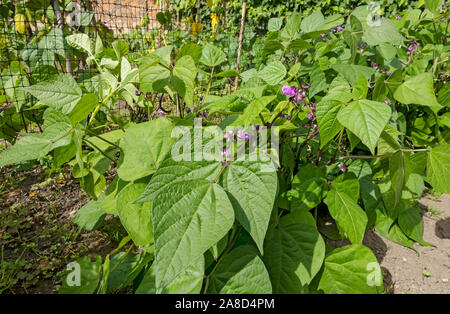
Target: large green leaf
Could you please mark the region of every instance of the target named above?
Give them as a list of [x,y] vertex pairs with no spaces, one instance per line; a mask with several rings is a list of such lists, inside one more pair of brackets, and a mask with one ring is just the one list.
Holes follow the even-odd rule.
[[122,224],[129,234],[136,245],[141,246],[147,246],[153,243],[153,233],[151,211],[151,202],[135,203],[136,199],[140,196],[145,189],[146,185],[145,183],[130,183],[117,194],[117,211]]
[[340,101],[326,100],[318,103],[316,110],[316,114],[319,131],[320,137],[320,143],[321,147],[322,147],[335,137],[338,133],[343,127],[339,122],[337,118],[338,112],[344,107]]
[[277,225],[272,226],[272,230],[269,232],[265,242],[265,253],[263,257],[264,262],[269,272],[274,293],[300,293],[303,286],[310,283],[312,279],[319,271],[322,265],[325,255],[325,243],[315,226],[299,223],[294,217],[292,213],[282,217]]
[[70,35],[65,38],[68,44],[73,47],[87,53],[92,56],[93,54],[94,56],[93,49],[93,44],[88,35],[86,34],[79,33],[77,34]]
[[258,74],[259,77],[264,80],[267,84],[272,85],[276,85],[281,83],[286,75],[287,72],[285,66],[279,61],[275,61],[266,65]]
[[[156,288],[159,293],[190,265],[193,261],[197,259],[207,250],[221,239],[230,229],[234,220],[234,214],[233,207],[225,191],[216,183],[202,179],[194,180],[185,179],[174,182],[160,189],[153,201],[152,213],[155,241],[155,254]],[[164,170],[156,172],[150,183],[159,181],[164,175]]]
[[178,59],[174,67],[173,72],[172,83],[174,88],[188,105],[193,105],[194,84],[195,78],[197,71],[195,63],[192,57],[188,55]]
[[166,119],[161,118],[155,120],[134,125],[127,128],[120,142],[120,147],[123,151],[124,155],[123,163],[118,167],[118,174],[120,178],[126,181],[133,181],[140,178],[154,173],[171,149],[172,145],[175,141],[171,136],[173,124]]
[[353,102],[344,108],[340,110],[337,116],[339,122],[357,136],[370,150],[374,154],[376,145],[381,133],[389,120],[391,113],[390,107],[383,103],[367,100],[359,100]]
[[[203,255],[195,261],[173,281],[163,289],[161,293],[166,294],[199,294],[201,291],[204,275],[205,262]],[[154,263],[146,273],[135,293],[138,294],[156,294],[155,277],[155,265]]]
[[381,293],[383,288],[382,281],[382,272],[375,256],[369,248],[359,244],[354,244],[331,251],[326,257],[324,269],[319,284],[319,289],[322,289],[325,293],[336,294],[364,294]]
[[299,167],[298,172],[292,182],[292,188],[286,193],[286,197],[290,202],[290,208],[292,211],[297,210],[308,210],[317,206],[320,204],[327,191],[327,183],[325,177],[325,172],[311,164],[307,164],[307,165]]
[[326,202],[331,216],[335,219],[339,229],[353,244],[358,244],[362,242],[368,220],[366,213],[361,208],[352,197],[343,192],[336,190],[333,187],[327,194]]
[[305,18],[303,20],[301,23],[301,27],[302,33],[309,33],[317,30],[321,30],[325,21],[324,17],[320,10],[317,10]]
[[398,151],[392,155],[389,159],[389,168],[392,186],[394,190],[395,195],[395,199],[394,208],[400,200],[402,195],[402,191],[408,179],[409,173],[409,155],[402,151]]
[[253,246],[245,245],[234,249],[221,260],[215,271],[211,276],[209,288],[209,293],[230,294],[268,294],[272,293],[272,289],[269,275],[266,268],[257,251]]
[[[12,146],[0,153],[0,167],[10,164],[31,160],[38,159],[44,156],[52,150],[56,148],[70,144],[71,138],[69,135],[72,128],[68,122],[67,124],[67,119],[61,120],[59,116],[51,114],[45,124],[43,133],[39,134],[31,134],[27,135],[22,138]],[[54,123],[49,123],[48,121],[52,121]]]
[[[160,57],[155,54],[151,54],[143,58],[139,68],[139,76],[140,88],[142,92],[160,92],[165,93],[165,88],[169,81],[171,73],[169,69],[169,65],[165,65],[164,59]],[[170,59],[170,53],[169,56]]]
[[418,104],[424,106],[429,106],[433,111],[437,112],[442,106],[438,103],[434,92],[433,83],[433,75],[430,73],[422,73],[407,80],[401,85],[398,87],[394,93],[394,98],[401,103],[406,104]]
[[48,106],[62,111],[62,112],[67,114],[71,112],[73,108],[80,100],[82,96],[82,91],[71,75],[63,74],[49,81],[41,82],[25,88],[26,91],[31,93],[35,97],[42,103]]
[[412,207],[399,215],[398,219],[398,223],[401,229],[407,236],[420,244],[424,246],[429,246],[430,244],[423,240],[423,224],[422,217],[420,214],[420,209],[417,207]]
[[212,67],[217,66],[226,61],[226,56],[224,52],[220,49],[215,46],[215,45],[208,43],[203,48],[200,56],[199,61],[205,65],[208,66]]
[[355,85],[359,78],[362,76],[368,80],[370,80],[371,76],[375,73],[375,69],[366,66],[350,64],[337,63],[332,66],[332,67],[335,71],[341,74],[351,85]]
[[254,124],[255,121],[260,121],[258,115],[265,109],[268,104],[276,98],[276,96],[262,96],[248,104],[244,111],[244,113],[235,120],[232,125],[235,126],[239,126],[245,128],[249,126]]
[[99,101],[97,95],[92,93],[83,96],[77,103],[72,110],[69,115],[70,120],[72,124],[73,125],[85,119],[95,108],[95,107],[99,105]]
[[261,252],[263,252],[263,245],[278,187],[278,180],[276,171],[262,171],[265,166],[272,162],[270,160],[265,163],[245,160],[246,161],[234,161],[227,167],[222,176],[221,184],[230,196],[230,200],[233,205],[236,217],[241,224],[251,235]]
[[72,264],[68,266],[72,266],[70,271],[68,271],[62,281],[62,285],[58,292],[61,294],[91,294],[96,291],[100,281],[100,277],[102,268],[102,261],[101,256],[97,255],[95,257],[95,262],[92,262],[89,256],[85,256]]
[[427,180],[437,192],[442,193],[450,193],[450,185],[449,181],[450,175],[450,144],[440,145],[442,146],[433,147],[428,154],[427,163]]

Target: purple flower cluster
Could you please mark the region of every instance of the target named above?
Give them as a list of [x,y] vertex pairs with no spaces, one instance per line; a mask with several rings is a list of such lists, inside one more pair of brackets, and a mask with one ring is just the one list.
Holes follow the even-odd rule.
[[418,53],[417,52],[418,47],[420,47],[420,42],[419,42],[415,39],[413,40],[411,40],[406,53],[409,55],[414,54]]
[[347,170],[346,165],[344,163],[340,163],[337,165],[339,169],[343,172],[346,172]]
[[396,18],[396,20],[401,20],[402,18],[402,16],[398,15],[394,18]]
[[345,27],[345,25],[341,25],[341,26],[336,27],[338,28],[333,28],[330,30],[332,33],[336,33],[342,31]]
[[310,88],[310,84],[308,83],[303,83],[303,81],[301,85],[302,87],[300,88],[296,86],[292,86],[286,85],[282,87],[282,91],[284,95],[288,96],[291,102],[298,106],[298,102],[299,102],[303,101],[306,97],[306,89]]
[[384,73],[388,76],[392,75],[392,72],[387,70],[389,69],[386,67],[382,67],[380,70],[381,73]]

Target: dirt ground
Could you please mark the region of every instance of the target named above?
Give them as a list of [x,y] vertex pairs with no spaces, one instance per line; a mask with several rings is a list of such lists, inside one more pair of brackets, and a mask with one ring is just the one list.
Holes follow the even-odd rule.
[[385,280],[391,290],[390,293],[401,294],[437,294],[439,293],[450,294],[450,195],[444,193],[438,201],[425,197],[419,201],[419,205],[425,212],[423,216],[424,230],[423,239],[435,246],[423,247],[416,243],[414,245],[419,254],[410,249],[390,241],[383,238],[375,232],[369,232],[363,243],[373,249],[384,272]]
[[[98,231],[79,233],[72,220],[77,210],[90,199],[81,189],[78,183],[73,180],[67,171],[52,175],[49,180],[40,166],[26,170],[4,170],[0,171],[0,239],[0,264],[6,265],[6,276],[0,274],[0,293],[56,293],[61,280],[61,272],[69,262],[85,255],[99,254],[103,257],[116,247],[121,238],[120,227],[113,219]],[[438,201],[424,196],[420,201],[420,205],[423,210],[424,232],[423,239],[435,246],[430,247],[414,246],[420,254],[383,238],[374,231],[368,231],[363,243],[373,250],[384,272],[386,293],[404,294],[441,293],[450,294],[450,195],[443,194]],[[112,180],[113,172],[107,180]]]

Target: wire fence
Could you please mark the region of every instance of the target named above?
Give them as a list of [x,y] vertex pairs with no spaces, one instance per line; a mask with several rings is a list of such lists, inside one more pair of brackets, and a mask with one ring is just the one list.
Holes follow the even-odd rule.
[[[65,38],[72,34],[82,32],[90,35],[93,40],[99,36],[107,48],[117,40],[127,43],[126,54],[141,54],[150,49],[161,45],[161,29],[156,17],[157,13],[165,11],[159,1],[149,0],[80,0],[76,1],[40,0],[0,0],[0,138],[11,140],[23,129],[27,132],[40,131],[41,127],[43,110],[36,107],[37,101],[22,88],[48,79],[56,74],[67,73],[71,75],[79,82],[89,80],[97,74],[97,70],[86,62],[86,56],[68,45]],[[120,101],[118,110],[126,112],[126,103]],[[29,126],[34,125],[33,131]]]

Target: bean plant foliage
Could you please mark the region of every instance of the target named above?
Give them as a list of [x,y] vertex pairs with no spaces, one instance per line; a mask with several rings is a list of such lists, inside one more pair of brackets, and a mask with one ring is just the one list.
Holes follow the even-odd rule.
[[[58,165],[70,163],[73,173],[92,200],[78,211],[74,222],[87,231],[96,229],[108,215],[118,216],[128,235],[105,259],[84,257],[76,262],[80,269],[80,283],[73,284],[71,271],[63,281],[60,293],[106,293],[129,287],[135,293],[379,293],[384,291],[381,269],[374,254],[363,242],[365,234],[373,228],[384,237],[414,250],[413,244],[432,245],[422,239],[423,227],[418,201],[426,187],[440,193],[450,193],[450,93],[446,81],[449,73],[448,12],[440,1],[425,1],[425,9],[410,8],[389,18],[376,15],[366,6],[357,7],[346,13],[324,16],[319,9],[305,16],[295,12],[287,19],[269,20],[269,31],[260,52],[265,56],[262,66],[238,73],[228,67],[227,55],[212,43],[203,41],[164,46],[147,55],[129,60],[127,45],[119,41],[106,48],[101,40],[79,33],[66,37],[67,44],[85,56],[87,63],[98,72],[88,81],[77,81],[72,75],[59,75],[22,89],[38,99],[38,106],[45,107],[43,133],[25,134],[16,144],[0,153],[0,167],[50,155]],[[148,121],[137,123],[126,120],[117,113],[114,106],[121,99],[146,111]],[[239,75],[239,88],[227,94],[219,89]],[[105,175],[111,165],[117,166],[117,176],[108,184]],[[334,249],[327,240],[345,240],[346,245]],[[253,139],[267,144],[252,150]],[[243,152],[244,158],[234,158]]]

